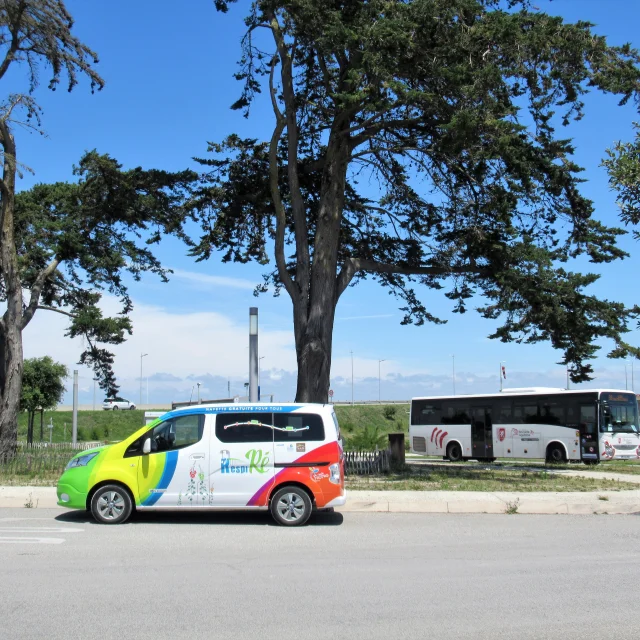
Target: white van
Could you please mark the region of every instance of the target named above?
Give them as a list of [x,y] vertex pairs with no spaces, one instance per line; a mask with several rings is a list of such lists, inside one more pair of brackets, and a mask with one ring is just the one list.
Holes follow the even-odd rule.
[[133,510],[236,509],[269,509],[275,520],[282,525],[301,525],[307,521],[313,508],[328,508],[345,504],[344,473],[344,458],[338,423],[333,406],[314,404],[234,404],[192,405],[169,412],[117,444],[83,452],[72,459],[58,483],[58,505],[90,510],[98,522],[108,524],[122,523],[128,519]]

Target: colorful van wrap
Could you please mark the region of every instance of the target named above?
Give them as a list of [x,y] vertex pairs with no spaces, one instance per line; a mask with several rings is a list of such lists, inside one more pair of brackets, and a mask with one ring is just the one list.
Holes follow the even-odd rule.
[[90,509],[93,495],[105,485],[120,487],[127,491],[136,509],[267,509],[274,492],[285,485],[305,488],[316,509],[345,504],[343,453],[338,424],[332,406],[287,404],[273,405],[230,404],[193,406],[169,412],[119,443],[83,452],[74,457],[61,477],[57,486],[58,504],[69,508]]

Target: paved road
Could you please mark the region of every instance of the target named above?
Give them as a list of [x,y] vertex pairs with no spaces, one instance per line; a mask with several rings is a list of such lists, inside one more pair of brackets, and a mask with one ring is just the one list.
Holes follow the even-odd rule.
[[561,516],[358,513],[316,515],[312,525],[301,529],[279,529],[262,514],[143,514],[126,526],[112,527],[94,525],[83,513],[48,510],[3,509],[0,513],[0,637],[10,639],[212,639],[399,639],[500,638],[518,639],[638,639],[636,614],[640,593],[640,518],[636,516]]

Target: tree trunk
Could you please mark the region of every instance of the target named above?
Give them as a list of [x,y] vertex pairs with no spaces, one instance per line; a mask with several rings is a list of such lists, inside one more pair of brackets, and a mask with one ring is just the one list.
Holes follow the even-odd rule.
[[294,323],[298,369],[296,402],[327,403],[330,381],[333,328],[338,295],[337,272],[340,231],[349,154],[348,141],[339,131],[348,126],[342,121],[337,121],[334,125],[326,153],[326,161],[323,173],[323,194],[319,208],[317,226],[314,240],[313,263],[308,301],[294,302]]
[[42,442],[44,439],[43,422],[43,418],[44,410],[41,409],[40,412],[40,441]]
[[294,325],[305,324],[304,330],[296,330],[296,347],[298,368],[296,402],[307,403],[327,403],[330,383],[331,355],[334,312],[331,308],[324,313],[310,313],[317,321],[310,322],[294,312]]
[[14,215],[16,160],[14,140],[5,121],[0,121],[0,142],[4,148],[3,169],[0,208],[0,268],[6,292],[6,310],[0,321],[0,454],[13,455],[17,444],[17,422],[21,392],[23,365],[22,326],[22,316],[23,300],[14,236]]

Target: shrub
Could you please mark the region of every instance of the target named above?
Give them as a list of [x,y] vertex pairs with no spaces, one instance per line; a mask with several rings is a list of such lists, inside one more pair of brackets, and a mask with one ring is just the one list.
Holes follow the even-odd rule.
[[388,438],[386,434],[380,431],[379,427],[365,426],[355,432],[353,436],[346,442],[347,449],[354,450],[371,451],[377,449],[386,449],[388,445]]
[[393,420],[395,417],[397,412],[397,408],[394,406],[385,406],[383,409],[383,413],[384,417],[388,420]]
[[78,442],[85,441],[89,441],[89,438],[87,432],[85,428],[79,427],[77,431],[77,440]]
[[91,431],[91,440],[100,440],[100,434],[98,428],[94,427]]

